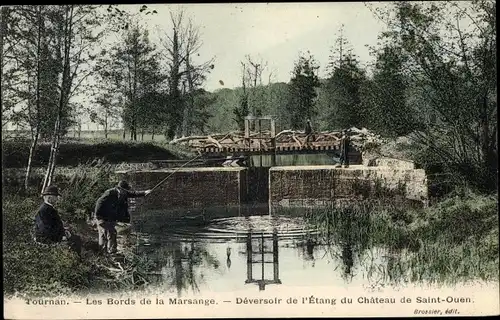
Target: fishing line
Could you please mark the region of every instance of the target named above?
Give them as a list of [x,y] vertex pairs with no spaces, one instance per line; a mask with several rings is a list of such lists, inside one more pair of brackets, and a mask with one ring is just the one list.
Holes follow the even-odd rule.
[[149,194],[153,192],[153,190],[154,190],[164,183],[167,179],[184,167],[188,164],[201,157],[202,156],[201,152],[200,154],[187,162],[181,166],[175,169],[172,173],[162,180],[152,188],[150,193]]

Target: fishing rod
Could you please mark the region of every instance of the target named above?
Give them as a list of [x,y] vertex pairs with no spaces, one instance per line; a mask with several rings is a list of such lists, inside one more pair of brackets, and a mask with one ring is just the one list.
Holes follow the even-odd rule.
[[149,194],[153,192],[153,190],[154,190],[164,183],[165,181],[179,170],[188,164],[197,159],[201,157],[202,156],[201,152],[200,154],[187,162],[181,166],[176,169],[172,173],[162,180],[152,188],[150,193]]

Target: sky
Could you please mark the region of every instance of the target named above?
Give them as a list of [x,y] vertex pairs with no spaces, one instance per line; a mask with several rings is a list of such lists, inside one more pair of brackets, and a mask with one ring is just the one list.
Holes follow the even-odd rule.
[[[289,82],[295,61],[299,60],[299,54],[309,51],[320,65],[319,77],[326,77],[326,69],[331,51],[343,25],[343,35],[349,42],[351,48],[363,65],[373,60],[367,46],[376,46],[378,36],[385,27],[362,2],[318,2],[316,3],[266,3],[176,4],[147,4],[149,10],[155,10],[159,13],[152,15],[140,15],[142,24],[148,29],[151,41],[161,48],[160,38],[165,37],[164,33],[172,34],[172,26],[169,13],[184,10],[186,18],[191,18],[195,26],[199,28],[202,45],[196,62],[201,63],[215,57],[214,68],[208,76],[203,87],[208,91],[241,86],[241,61],[245,60],[245,55],[250,55],[254,61],[267,62],[267,69],[263,70],[262,79],[264,84],[270,82]],[[99,127],[84,116],[82,130],[95,130]],[[135,5],[121,5],[117,7],[133,13],[138,13],[142,4]],[[112,34],[104,43],[109,44],[118,40],[117,34]],[[74,98],[83,101],[88,99],[80,95]],[[370,2],[370,6],[382,5]],[[383,5],[390,5],[387,1]]]
[[[268,68],[263,74],[264,84],[269,80],[269,73],[272,72],[271,82],[288,82],[295,62],[298,58],[300,52],[310,51],[320,65],[320,76],[324,76],[331,51],[340,29],[344,24],[344,35],[363,64],[371,60],[368,49],[365,45],[374,46],[377,42],[377,38],[384,26],[362,2],[319,3],[299,3],[193,4],[174,5],[166,4],[148,4],[149,9],[156,10],[159,14],[143,16],[145,23],[151,31],[151,38],[157,41],[159,34],[158,29],[171,32],[170,11],[175,12],[182,8],[200,29],[203,45],[200,50],[200,59],[208,60],[215,56],[215,66],[205,83],[205,89],[209,91],[240,86],[241,72],[240,62],[248,55],[268,63]],[[128,5],[123,7],[132,12],[137,11],[140,5]],[[224,84],[220,85],[220,79]]]

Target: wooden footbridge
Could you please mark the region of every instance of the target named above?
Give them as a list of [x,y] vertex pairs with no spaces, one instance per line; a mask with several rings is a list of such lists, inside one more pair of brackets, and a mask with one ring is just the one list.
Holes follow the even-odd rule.
[[[332,131],[315,132],[308,136],[302,131],[286,130],[276,133],[275,128],[275,122],[273,117],[245,117],[245,131],[236,131],[223,134],[214,134],[206,136],[192,136],[179,138],[170,142],[170,144],[178,145],[182,145],[202,154],[207,157],[264,155],[291,154],[324,153],[338,155],[340,148],[342,134],[342,130]],[[351,146],[350,156],[354,158],[360,157],[363,145],[369,141],[377,137],[365,130],[360,130],[352,127],[350,130]],[[263,125],[264,121],[268,123],[269,129],[265,129]]]

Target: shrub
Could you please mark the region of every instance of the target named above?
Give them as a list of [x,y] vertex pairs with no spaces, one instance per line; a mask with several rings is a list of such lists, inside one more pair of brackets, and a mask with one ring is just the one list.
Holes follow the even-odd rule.
[[[97,159],[102,159],[107,162],[111,163],[132,162],[146,162],[149,160],[162,160],[175,159],[188,154],[173,146],[162,143],[148,142],[118,141],[103,140],[101,139],[97,141],[62,141],[59,148],[59,154],[57,160],[58,166],[76,166],[83,163]],[[2,139],[3,165],[6,167],[21,168],[27,165],[30,141],[22,138],[14,139]],[[33,159],[33,166],[47,166],[50,154],[50,143],[41,143],[38,147]]]
[[116,184],[114,180],[114,175],[112,166],[102,161],[98,161],[78,166],[72,170],[72,175],[66,178],[66,183],[61,183],[62,200],[60,204],[61,211],[63,216],[69,219],[87,219],[93,211],[96,201],[105,190]]

